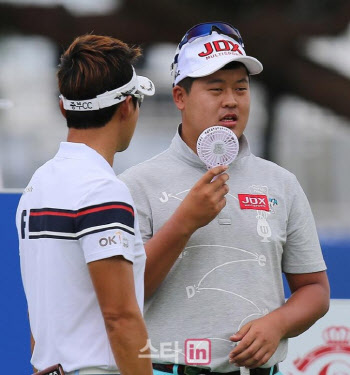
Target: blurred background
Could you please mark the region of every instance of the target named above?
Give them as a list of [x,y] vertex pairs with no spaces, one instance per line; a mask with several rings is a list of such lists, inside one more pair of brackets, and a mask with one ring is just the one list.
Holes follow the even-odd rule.
[[[60,55],[76,36],[88,33],[109,35],[143,47],[144,55],[136,67],[138,74],[149,76],[156,85],[156,96],[144,99],[137,130],[128,150],[116,155],[115,168],[116,174],[166,149],[175,133],[180,117],[172,102],[170,68],[177,44],[187,29],[197,23],[216,20],[229,22],[239,29],[245,42],[247,54],[257,57],[265,65],[262,74],[252,77],[252,109],[246,133],[254,153],[277,163],[295,173],[310,200],[331,277],[332,296],[348,303],[339,307],[342,312],[329,322],[324,324],[347,324],[350,338],[349,306],[348,269],[345,259],[350,253],[350,0],[175,0],[0,0],[0,189],[4,194],[0,223],[3,252],[0,261],[5,265],[0,273],[1,295],[7,306],[1,329],[7,345],[3,361],[10,374],[13,363],[22,363],[24,373],[29,374],[29,340],[25,301],[20,282],[16,236],[13,217],[18,198],[11,192],[20,192],[27,184],[34,171],[56,153],[59,142],[66,139],[67,130],[65,122],[59,111],[56,71]],[[312,336],[313,344],[319,341],[322,329],[317,328],[316,336]],[[7,335],[12,335],[12,341],[7,341]],[[287,375],[296,374],[295,368]],[[25,347],[20,356],[19,347]]]
[[345,236],[350,230],[350,0],[274,0],[246,1],[224,0],[217,2],[206,0],[176,1],[164,0],[30,0],[0,0],[0,186],[9,189],[22,189],[27,183],[35,169],[56,153],[59,141],[65,140],[67,129],[59,110],[57,84],[55,75],[60,55],[77,35],[94,32],[117,37],[129,43],[140,45],[145,55],[137,66],[138,73],[148,75],[156,84],[157,92],[153,98],[146,98],[141,113],[137,131],[129,150],[116,156],[115,169],[117,173],[165,149],[174,135],[180,117],[172,102],[170,68],[176,45],[188,28],[197,23],[212,20],[222,20],[231,23],[240,30],[248,53],[258,58],[264,65],[263,73],[252,78],[252,110],[247,132],[253,152],[277,163],[295,173],[310,200],[320,234],[328,236]]

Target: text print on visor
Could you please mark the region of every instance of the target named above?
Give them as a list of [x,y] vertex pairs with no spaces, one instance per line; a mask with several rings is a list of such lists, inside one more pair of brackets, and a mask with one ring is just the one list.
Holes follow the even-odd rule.
[[136,75],[134,68],[133,69],[133,75],[130,81],[123,86],[96,96],[94,99],[72,100],[66,98],[62,95],[60,95],[60,99],[62,100],[64,109],[74,111],[92,111],[112,106],[125,100],[128,95],[137,98],[139,105],[141,104],[145,95],[150,96],[154,95],[155,91],[154,85],[152,81],[146,77]]

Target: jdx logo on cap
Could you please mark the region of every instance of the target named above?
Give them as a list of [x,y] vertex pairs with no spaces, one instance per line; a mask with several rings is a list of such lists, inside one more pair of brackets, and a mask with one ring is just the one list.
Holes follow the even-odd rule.
[[248,209],[259,210],[270,211],[269,207],[268,200],[266,195],[262,195],[242,194],[238,194],[238,197],[241,209]]
[[238,52],[241,56],[242,55],[244,54],[239,50],[240,45],[229,40],[215,40],[217,41],[209,42],[204,44],[205,49],[206,50],[198,54],[198,56],[203,57],[205,57],[212,54],[212,53],[226,51],[234,52]]

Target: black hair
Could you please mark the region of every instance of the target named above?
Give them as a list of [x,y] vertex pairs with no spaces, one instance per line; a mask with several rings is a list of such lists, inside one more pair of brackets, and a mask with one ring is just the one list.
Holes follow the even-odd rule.
[[[66,98],[72,100],[80,100],[91,99],[102,93],[115,89],[122,86],[131,80],[133,72],[132,67],[133,62],[141,55],[141,50],[137,47],[131,47],[119,40],[111,37],[88,34],[75,39],[61,57],[60,65],[57,74],[60,93]],[[76,129],[97,128],[102,127],[111,120],[120,103],[98,110],[81,112],[66,110],[67,127]],[[136,108],[137,99],[133,97],[133,102]]]

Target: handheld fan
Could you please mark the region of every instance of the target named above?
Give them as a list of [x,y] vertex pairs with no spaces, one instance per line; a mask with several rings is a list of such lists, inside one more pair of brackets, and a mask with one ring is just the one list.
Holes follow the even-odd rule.
[[198,138],[197,143],[197,152],[199,157],[206,165],[208,169],[221,165],[228,165],[232,163],[237,156],[239,149],[239,143],[235,134],[228,128],[221,126],[212,126],[203,131]]

